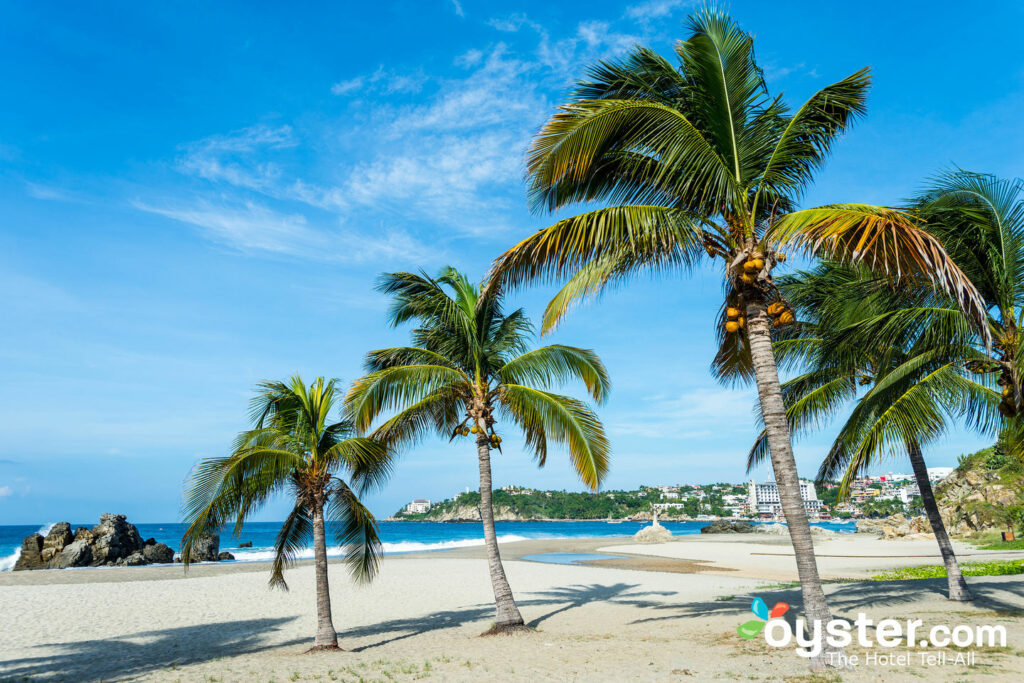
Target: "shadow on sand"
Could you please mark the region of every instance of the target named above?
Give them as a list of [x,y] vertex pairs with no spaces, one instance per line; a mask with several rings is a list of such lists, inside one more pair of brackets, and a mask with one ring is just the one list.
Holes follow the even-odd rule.
[[[946,599],[948,588],[947,580],[942,578],[883,582],[863,582],[831,584],[826,586],[828,602],[834,617],[853,620],[859,611],[884,606],[893,608],[893,618],[899,618],[901,606],[930,598]],[[792,607],[786,618],[790,620],[803,613],[802,596],[799,588],[769,589],[756,590],[728,601],[705,601],[670,604],[661,603],[652,607],[660,615],[637,619],[630,623],[642,623],[705,616],[711,614],[726,615],[735,614],[739,618],[749,614],[753,597],[762,597],[769,606],[777,602],[786,602]],[[995,583],[967,579],[975,600],[970,603],[947,602],[951,611],[959,609],[977,609],[1011,613],[1019,615],[1024,614],[1024,584],[1014,581]]]
[[[47,676],[57,680],[78,681],[92,681],[135,678],[156,671],[210,660],[219,657],[228,657],[258,651],[267,647],[266,635],[293,621],[294,617],[285,618],[244,620],[148,631],[123,637],[42,645],[37,647],[58,649],[60,653],[13,660],[0,660],[0,681],[19,680],[36,676]],[[308,643],[309,638],[273,644],[277,646]]]

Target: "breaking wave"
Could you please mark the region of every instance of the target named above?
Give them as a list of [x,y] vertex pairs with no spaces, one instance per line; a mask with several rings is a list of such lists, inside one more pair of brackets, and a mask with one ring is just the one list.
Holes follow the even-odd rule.
[[[484,545],[484,538],[479,538],[452,540],[429,543],[410,541],[392,542],[384,542],[382,546],[385,554],[390,554],[414,552],[424,552]],[[227,548],[235,557],[236,561],[269,561],[274,559],[275,554],[272,548],[245,548],[241,549]],[[525,536],[508,534],[497,537],[500,543],[504,543],[528,540]],[[304,548],[296,554],[296,559],[310,559],[314,556],[312,548]],[[328,557],[340,557],[343,553],[341,546],[328,547]]]

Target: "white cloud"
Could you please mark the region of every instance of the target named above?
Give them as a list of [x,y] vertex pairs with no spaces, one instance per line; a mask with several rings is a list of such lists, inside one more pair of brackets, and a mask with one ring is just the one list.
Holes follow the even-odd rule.
[[464,11],[460,0],[452,0],[452,4],[453,4],[456,15],[460,17],[465,17]]
[[696,4],[693,0],[649,0],[635,5],[628,6],[625,11],[625,15],[629,18],[642,21],[646,20],[663,18],[668,16],[678,9]]
[[427,77],[421,72],[404,74],[391,70],[386,70],[382,64],[373,74],[362,76],[340,81],[331,86],[331,92],[336,95],[346,95],[361,89],[362,94],[376,93],[387,95],[416,93],[422,89]]
[[757,396],[753,389],[742,390],[718,388],[700,388],[674,396],[663,395],[648,397],[642,410],[617,415],[608,430],[617,434],[678,440],[683,439],[721,438],[731,434],[742,434],[748,441],[751,430],[751,417]]
[[324,261],[361,262],[385,259],[406,261],[414,257],[418,259],[433,255],[433,251],[402,231],[383,228],[380,233],[371,235],[344,229],[317,229],[310,226],[303,214],[283,214],[252,202],[246,202],[240,205],[220,205],[201,199],[190,205],[154,205],[139,201],[134,202],[135,208],[198,227],[212,240],[243,252],[262,252]]
[[0,497],[5,497],[9,496],[13,494],[13,490],[8,486],[0,486]]

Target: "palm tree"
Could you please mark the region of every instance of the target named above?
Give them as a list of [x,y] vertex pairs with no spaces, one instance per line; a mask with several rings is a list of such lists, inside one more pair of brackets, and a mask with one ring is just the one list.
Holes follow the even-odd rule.
[[[898,310],[949,305],[929,288],[894,290],[865,270],[826,262],[813,270],[780,279],[780,290],[803,321],[790,338],[775,342],[776,355],[790,364],[802,360],[805,371],[782,385],[791,433],[813,428],[854,401],[855,407],[839,431],[817,474],[818,483],[833,480],[843,472],[838,498],[848,498],[851,484],[884,457],[902,452],[909,458],[926,513],[946,566],[951,600],[968,601],[972,598],[958,564],[931,487],[922,448],[942,435],[956,419],[990,430],[998,396],[966,375],[964,362],[981,357],[972,347],[948,339],[943,343],[908,332],[902,339],[878,343],[877,321]],[[750,453],[748,472],[766,457],[765,432],[761,432]],[[858,399],[858,387],[870,386]]]
[[612,205],[563,219],[521,241],[498,258],[491,273],[495,286],[516,286],[531,280],[569,279],[545,310],[544,331],[553,327],[573,305],[639,272],[691,268],[706,254],[723,265],[728,317],[721,360],[735,365],[756,381],[782,507],[788,521],[808,616],[826,623],[830,617],[814,561],[809,524],[804,511],[772,346],[771,327],[792,321],[771,278],[787,247],[846,261],[864,262],[895,277],[939,282],[980,323],[985,313],[980,297],[933,236],[919,228],[912,215],[890,208],[860,204],[839,204],[796,210],[800,195],[823,164],[834,142],[865,109],[869,78],[866,68],[818,91],[795,110],[769,93],[753,53],[753,39],[724,13],[706,8],[690,18],[691,37],[676,44],[678,68],[653,50],[637,46],[624,60],[596,63],[570,99],[547,122],[534,139],[527,158],[529,196],[534,209],[553,211],[581,202],[606,202]]
[[393,273],[383,276],[378,289],[395,297],[389,320],[395,326],[414,319],[420,326],[412,331],[415,346],[383,349],[370,352],[365,363],[369,374],[355,382],[346,399],[346,406],[360,433],[366,432],[384,412],[399,411],[376,428],[371,437],[394,449],[412,444],[433,432],[453,440],[474,433],[480,477],[480,512],[496,608],[496,625],[487,633],[505,633],[526,629],[505,575],[496,538],[492,506],[491,449],[501,450],[502,439],[495,428],[497,415],[519,427],[540,467],[546,460],[549,440],[567,444],[572,464],[584,483],[596,491],[608,468],[609,446],[599,419],[583,401],[547,390],[568,380],[581,379],[594,401],[603,402],[610,387],[604,364],[592,350],[554,344],[528,351],[528,341],[534,330],[521,309],[506,314],[502,311],[500,287],[482,291],[456,270],[447,266],[436,279],[423,274]]
[[[182,541],[182,560],[187,570],[197,540],[234,518],[234,535],[238,536],[247,517],[274,496],[285,492],[296,502],[277,536],[270,586],[287,589],[282,570],[313,540],[318,625],[313,650],[339,648],[332,618],[327,566],[326,521],[336,526],[336,543],[342,547],[352,576],[358,581],[370,581],[377,571],[381,550],[376,520],[356,495],[383,483],[392,465],[387,450],[379,441],[355,435],[352,423],[345,420],[331,422],[331,414],[340,402],[336,381],[317,378],[308,388],[297,374],[287,382],[262,382],[250,406],[254,429],[240,433],[229,456],[202,460],[191,473],[185,491],[185,520],[188,526]],[[349,474],[347,482],[339,476],[342,472]]]
[[954,308],[906,311],[893,322],[897,329],[902,325],[934,330],[933,334],[972,336],[971,341],[984,358],[969,361],[968,368],[980,375],[986,384],[1000,387],[1002,398],[998,408],[1004,418],[1000,438],[1003,447],[1020,459],[1024,459],[1024,329],[1024,183],[1019,179],[1000,179],[995,176],[956,169],[936,176],[916,200],[917,209],[926,221],[928,230],[945,243],[948,252],[980,291],[987,313],[985,330],[994,340],[993,349],[965,323],[962,312]]

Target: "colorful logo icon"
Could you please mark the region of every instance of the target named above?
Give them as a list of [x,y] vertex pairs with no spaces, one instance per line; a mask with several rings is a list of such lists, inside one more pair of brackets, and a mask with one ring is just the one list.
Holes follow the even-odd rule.
[[780,602],[775,604],[770,613],[766,604],[762,598],[758,597],[753,600],[751,607],[751,611],[759,618],[754,620],[750,620],[740,625],[737,630],[739,635],[745,639],[752,639],[761,633],[764,628],[767,621],[776,618],[783,616],[788,610],[790,606],[786,603]]

